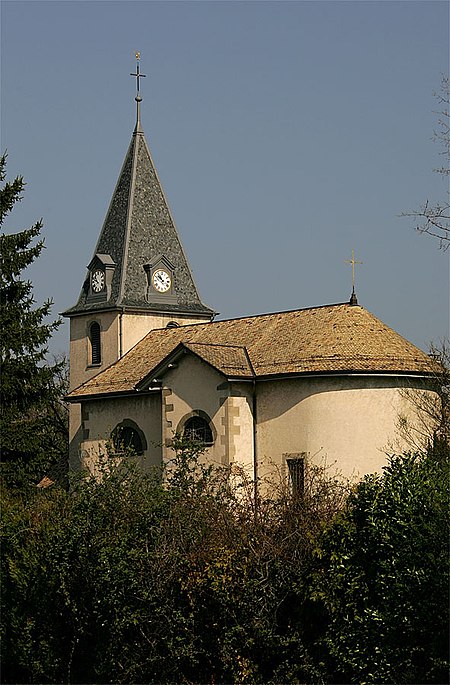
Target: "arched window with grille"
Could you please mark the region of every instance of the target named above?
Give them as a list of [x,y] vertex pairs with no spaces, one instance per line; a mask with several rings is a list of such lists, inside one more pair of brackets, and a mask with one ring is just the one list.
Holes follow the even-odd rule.
[[90,325],[89,332],[90,344],[91,358],[90,363],[93,365],[101,365],[101,337],[100,326],[98,322],[94,322]]
[[143,433],[133,421],[127,419],[116,426],[111,435],[112,440],[114,447],[116,453],[121,453],[135,455],[142,455],[147,448],[147,444]]
[[195,415],[188,418],[184,424],[183,431],[183,437],[193,441],[201,443],[208,446],[214,444],[213,433],[210,424],[203,416]]

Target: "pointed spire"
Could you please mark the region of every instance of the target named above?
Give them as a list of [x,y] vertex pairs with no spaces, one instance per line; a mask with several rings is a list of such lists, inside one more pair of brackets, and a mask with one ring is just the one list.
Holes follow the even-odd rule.
[[[91,262],[88,267],[88,273],[77,304],[66,312],[67,315],[88,311],[119,308],[123,310],[169,312],[193,315],[210,319],[215,313],[201,301],[171,213],[140,124],[140,82],[139,53],[136,53],[137,64],[136,73],[132,74],[137,80],[137,114],[136,125]],[[107,288],[95,293],[90,286],[94,267],[103,270],[108,276]],[[170,285],[167,292],[159,293],[153,282],[154,273],[163,271],[169,279]]]
[[140,78],[147,76],[140,73],[140,52],[135,52],[136,62],[136,73],[130,73],[130,76],[136,77],[136,93],[135,100],[137,104],[136,115],[136,120],[135,133],[142,133],[141,123],[140,118],[140,103],[142,102],[142,98],[140,94]]

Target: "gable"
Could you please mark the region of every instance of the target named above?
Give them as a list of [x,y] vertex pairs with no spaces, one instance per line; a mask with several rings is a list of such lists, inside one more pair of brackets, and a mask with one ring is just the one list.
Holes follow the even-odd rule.
[[213,418],[219,408],[219,404],[217,388],[223,381],[223,376],[211,366],[195,355],[188,353],[179,358],[178,363],[164,373],[162,380],[164,387],[169,387],[173,397],[172,403],[177,403],[177,412],[181,415],[195,409],[201,409]]
[[240,346],[222,345],[201,343],[181,342],[177,347],[168,354],[158,365],[151,369],[148,373],[136,386],[136,390],[144,390],[153,385],[156,377],[165,376],[168,370],[177,367],[178,363],[185,355],[189,354],[196,357],[222,375],[226,378],[232,376],[237,378],[240,377],[246,378],[253,375],[253,371],[245,348]]

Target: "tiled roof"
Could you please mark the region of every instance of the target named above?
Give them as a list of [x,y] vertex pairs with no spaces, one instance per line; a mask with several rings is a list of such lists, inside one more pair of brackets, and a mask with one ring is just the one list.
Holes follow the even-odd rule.
[[118,392],[131,392],[181,344],[195,353],[228,377],[237,378],[265,378],[277,375],[346,372],[361,373],[428,374],[438,371],[439,367],[429,356],[402,337],[362,307],[344,304],[312,308],[152,331],[120,360],[72,392],[68,397],[75,401],[79,397]]
[[253,370],[245,347],[221,344],[195,343],[190,342],[182,344],[185,348],[192,351],[212,366],[227,376],[240,377],[240,376],[248,378],[253,375]]

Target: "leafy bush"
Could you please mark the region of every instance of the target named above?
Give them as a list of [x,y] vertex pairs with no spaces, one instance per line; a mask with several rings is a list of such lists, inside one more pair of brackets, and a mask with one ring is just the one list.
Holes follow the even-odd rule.
[[316,574],[314,597],[326,610],[329,624],[321,641],[328,655],[326,680],[338,683],[448,683],[449,664],[448,655],[449,505],[448,472],[449,445],[442,440],[424,454],[408,454],[392,457],[382,475],[367,476],[356,488],[348,500],[346,511],[339,516],[324,536],[320,546],[321,570]]
[[309,653],[314,633],[307,604],[308,577],[311,572],[317,536],[341,505],[342,487],[316,479],[300,501],[285,495],[276,501],[247,505],[253,489],[244,497],[229,488],[228,473],[201,466],[199,447],[179,440],[174,442],[175,458],[166,478],[146,476],[110,459],[100,480],[86,477],[73,484],[69,493],[58,489],[23,493],[3,491],[3,565],[2,578],[3,682],[154,683],[233,682],[246,683],[311,682],[315,672]]
[[174,459],[165,474],[142,475],[125,459],[108,458],[101,478],[82,477],[67,492],[61,489],[26,491],[2,489],[2,647],[3,682],[90,683],[443,683],[447,679],[448,488],[448,446],[443,443],[424,455],[393,457],[382,475],[366,477],[347,497],[346,487],[309,468],[304,495],[293,497],[287,491],[268,501],[255,500],[251,482],[232,490],[228,471],[202,465],[200,446],[174,439]]

